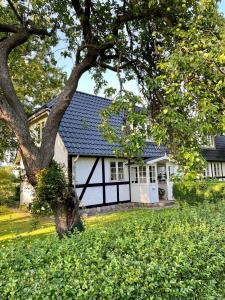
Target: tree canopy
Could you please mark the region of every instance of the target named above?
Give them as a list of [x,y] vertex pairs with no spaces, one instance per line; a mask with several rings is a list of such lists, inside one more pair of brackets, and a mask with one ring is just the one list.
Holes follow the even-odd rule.
[[[124,1],[114,0],[52,0],[46,1],[38,0],[23,1],[0,0],[0,119],[15,134],[28,179],[34,187],[37,183],[36,174],[47,167],[53,158],[55,141],[61,120],[76,90],[81,76],[91,70],[98,89],[104,87],[106,83],[104,77],[106,70],[114,71],[117,75],[120,83],[120,93],[107,113],[103,112],[104,121],[102,127],[106,137],[112,140],[118,140],[127,156],[132,157],[140,156],[146,134],[153,136],[156,142],[165,144],[178,161],[192,170],[200,159],[199,150],[206,134],[222,132],[224,120],[224,19],[218,12],[216,0],[139,0]],[[43,132],[41,146],[36,146],[29,129],[28,113],[35,105],[51,98],[61,88],[49,114]],[[64,76],[55,66],[54,48],[62,42],[66,45],[61,53],[64,57],[71,56],[74,60],[71,74],[61,87]],[[126,117],[125,125],[122,129],[122,136],[118,136],[108,125],[107,117],[122,110]],[[128,80],[137,80],[140,88],[140,98],[123,89],[123,83]],[[77,205],[72,204],[66,210],[71,213]],[[136,103],[143,104],[137,113]],[[112,97],[113,87],[106,89]]]

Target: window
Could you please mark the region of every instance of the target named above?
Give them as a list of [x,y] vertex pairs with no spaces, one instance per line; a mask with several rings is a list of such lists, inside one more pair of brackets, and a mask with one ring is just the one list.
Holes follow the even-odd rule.
[[203,172],[203,176],[207,178],[211,176],[210,175],[209,163],[206,168],[205,168]]
[[146,171],[146,166],[140,166],[139,169],[139,179],[140,181],[138,182],[143,183],[147,183],[147,178],[146,174],[147,176]]
[[214,148],[215,147],[215,143],[214,136],[210,135],[207,135],[206,138],[206,144],[203,145],[204,148]]
[[120,181],[124,180],[124,163],[122,162],[110,162],[110,177],[111,181]]
[[118,178],[119,182],[120,180],[124,180],[124,171],[123,162],[118,162]]
[[221,176],[221,172],[220,163],[219,162],[215,162],[212,164],[214,177],[218,177]]
[[155,183],[156,181],[156,171],[155,166],[149,166],[149,177],[150,183]]
[[131,182],[134,183],[138,183],[138,167],[131,167]]
[[39,144],[41,142],[42,138],[43,129],[45,126],[45,121],[44,121],[37,123],[32,131],[33,131],[33,135],[36,143]]
[[116,162],[110,162],[110,167],[111,179],[112,181],[117,180],[117,175]]

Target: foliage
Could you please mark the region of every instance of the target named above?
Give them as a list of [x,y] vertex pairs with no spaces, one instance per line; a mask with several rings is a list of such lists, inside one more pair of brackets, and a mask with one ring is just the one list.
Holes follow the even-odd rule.
[[39,214],[43,214],[50,213],[53,206],[58,203],[64,203],[67,198],[71,196],[69,192],[67,180],[63,168],[60,164],[53,160],[45,169],[41,170],[37,176],[37,184],[35,190],[35,196],[34,200],[31,205],[31,209],[33,213]]
[[[105,136],[110,142],[113,136],[113,142],[119,144],[121,148],[120,153],[127,153],[132,157],[141,156],[146,136],[151,136],[157,145],[164,145],[173,158],[183,167],[182,172],[193,178],[202,171],[205,166],[201,153],[201,146],[205,144],[207,135],[223,134],[225,126],[224,109],[225,105],[224,98],[225,86],[224,82],[225,68],[225,55],[224,32],[225,24],[224,17],[218,13],[217,1],[212,0],[208,1],[195,1],[195,5],[190,1],[182,1],[176,20],[171,26],[158,30],[156,25],[153,33],[155,46],[154,51],[155,57],[153,69],[153,74],[145,74],[142,87],[142,99],[123,91],[123,97],[116,97],[112,105],[103,116],[102,129]],[[112,114],[123,114],[124,106],[126,106],[127,121],[121,126],[122,130],[113,131],[113,127],[107,119]],[[134,109],[134,101],[138,106],[142,101],[142,109]],[[166,7],[168,14],[174,12],[174,8]],[[130,123],[131,130],[127,130]],[[136,128],[131,129],[134,123]]]
[[13,168],[11,167],[0,167],[0,205],[10,205],[14,203],[19,200],[18,190],[19,188],[19,182],[15,175],[13,173]]
[[205,201],[210,202],[217,202],[223,200],[225,200],[225,182],[210,180],[202,180],[200,181],[187,181],[175,182],[173,185],[173,192],[175,199],[182,202],[186,202],[190,204],[199,204]]
[[80,234],[76,234],[59,242],[57,238],[53,236],[41,240],[37,239],[31,242],[27,241],[12,243],[3,247],[0,252],[0,293],[2,299],[39,299],[46,298],[53,299],[137,299],[192,299],[224,299],[225,273],[224,267],[225,259],[224,241],[225,237],[224,226],[225,208],[224,203],[215,205],[209,205],[180,210],[176,209],[169,209],[161,211],[139,210],[127,219],[111,225],[107,228],[96,228],[90,229]]
[[[102,123],[99,127],[103,135],[109,142],[118,145],[113,149],[117,156],[122,157],[126,157],[131,158],[135,157],[140,158],[142,154],[146,139],[148,135],[147,124],[147,110],[141,107],[142,101],[139,96],[135,96],[130,92],[126,92],[123,96],[118,97],[113,101],[111,105],[107,107],[100,112],[100,115],[102,119]],[[120,117],[121,115],[124,122],[123,124],[116,122],[116,118],[119,114]],[[115,122],[117,125],[115,127]]]
[[[56,66],[56,62],[54,58],[54,53],[51,47],[52,44],[48,41],[40,40],[35,37],[32,41],[20,46],[11,53],[8,64],[9,70],[15,90],[20,100],[23,104],[26,112],[28,116],[37,108],[51,100],[60,90],[65,78],[65,74],[61,69]],[[16,151],[18,148],[18,143],[13,132],[5,122],[0,121],[0,133],[1,137],[0,144],[0,160],[4,160],[4,155],[6,151]],[[0,23],[11,23],[16,24],[17,20],[14,14],[6,5],[7,4],[0,3]],[[5,34],[0,32],[0,39],[4,38]]]

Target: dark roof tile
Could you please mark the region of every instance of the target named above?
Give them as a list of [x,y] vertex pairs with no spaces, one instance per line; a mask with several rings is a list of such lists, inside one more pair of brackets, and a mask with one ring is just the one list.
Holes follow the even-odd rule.
[[[119,146],[109,144],[102,136],[97,126],[101,123],[99,116],[100,111],[111,104],[111,100],[101,97],[88,94],[81,92],[76,92],[73,97],[70,105],[64,115],[60,125],[59,133],[70,155],[104,156],[114,156],[113,147],[117,147]],[[215,149],[203,149],[202,152],[206,160],[211,161],[225,161],[225,136],[219,136],[215,138]],[[158,148],[153,142],[147,142],[143,155],[144,158],[156,158],[165,155],[165,148],[162,147]],[[111,120],[111,124],[119,127],[123,122],[122,116],[116,116]],[[57,97],[42,108],[47,108],[51,109]]]
[[[71,103],[64,115],[60,125],[59,133],[70,155],[77,155],[102,156],[114,156],[113,149],[119,146],[109,144],[102,136],[98,128],[98,126],[101,122],[99,115],[100,111],[111,104],[111,100],[81,92],[76,92],[72,99]],[[154,143],[148,142],[144,150],[143,157],[158,157],[164,155],[165,150],[161,147],[160,149],[155,146]],[[111,124],[119,127],[123,122],[122,116],[117,116],[111,119]],[[54,103],[54,100],[47,105],[47,108],[51,109]]]

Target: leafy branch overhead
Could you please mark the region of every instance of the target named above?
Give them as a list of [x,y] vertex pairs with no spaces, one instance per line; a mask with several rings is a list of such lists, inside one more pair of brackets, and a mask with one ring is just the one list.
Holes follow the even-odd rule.
[[[205,144],[207,135],[223,134],[225,129],[225,58],[225,34],[225,24],[224,17],[219,14],[216,1],[196,1],[196,10],[188,20],[181,17],[177,19],[177,23],[170,27],[164,35],[160,32],[154,32],[156,39],[161,42],[154,48],[157,55],[154,74],[146,74],[143,81],[144,85],[142,90],[144,98],[143,106],[138,120],[135,120],[137,129],[133,138],[136,144],[134,152],[136,157],[141,155],[139,150],[146,138],[146,134],[151,136],[157,144],[164,144],[176,160],[184,167],[183,172],[188,173],[193,171],[199,173],[204,165],[201,154],[201,146]],[[135,99],[136,97],[129,94],[126,99],[120,97],[114,101],[112,107],[108,108],[108,113],[122,113],[123,109],[118,112],[118,107],[122,107],[124,103],[135,101],[140,104],[140,100]],[[113,135],[113,143],[119,143],[124,150],[131,145],[130,131],[127,135],[121,132]],[[110,141],[110,127],[106,120],[107,116],[103,114],[104,123],[100,126]],[[130,114],[130,119],[134,119],[136,114],[134,109]],[[167,42],[168,38],[173,41],[172,45]],[[146,132],[146,124],[151,124]]]

